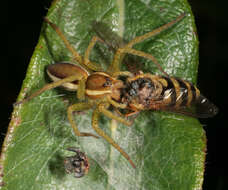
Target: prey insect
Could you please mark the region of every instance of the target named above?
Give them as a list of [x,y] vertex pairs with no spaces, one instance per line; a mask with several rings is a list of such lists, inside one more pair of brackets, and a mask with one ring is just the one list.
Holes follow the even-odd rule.
[[65,171],[70,174],[73,173],[74,175],[74,177],[78,178],[82,177],[88,173],[89,169],[89,163],[88,158],[85,153],[81,152],[78,148],[73,147],[69,147],[67,150],[71,151],[76,153],[76,155],[68,157],[67,156],[64,160],[64,163]]
[[[73,112],[91,109],[94,109],[92,117],[92,126],[98,135],[102,137],[115,148],[128,160],[135,169],[135,165],[128,154],[110,137],[98,126],[99,115],[103,114],[109,118],[129,126],[133,123],[125,118],[129,116],[138,113],[143,110],[159,110],[172,111],[185,114],[190,113],[189,115],[194,116],[192,112],[184,111],[194,105],[200,105],[199,107],[208,108],[207,110],[203,109],[196,116],[202,116],[209,117],[216,114],[217,108],[201,95],[199,91],[195,86],[188,82],[174,77],[170,77],[161,67],[154,56],[132,48],[134,45],[154,36],[171,27],[184,18],[184,13],[174,20],[156,29],[141,36],[136,37],[129,42],[121,45],[117,44],[113,60],[105,72],[99,65],[89,60],[91,51],[97,42],[106,43],[108,42],[96,36],[93,37],[87,48],[83,57],[75,50],[58,27],[46,18],[45,21],[53,28],[64,43],[66,47],[72,54],[74,59],[79,65],[61,62],[47,66],[47,74],[54,82],[48,84],[27,98],[15,104],[25,103],[36,96],[47,90],[62,86],[68,90],[77,91],[77,97],[81,102],[69,106],[67,112],[68,119],[76,136],[91,136],[97,138],[99,136],[89,133],[80,132],[73,118]],[[130,54],[148,59],[155,63],[165,76],[153,75],[149,73],[144,74],[143,72],[134,73],[120,70],[121,61],[125,54]],[[116,113],[109,110],[111,106],[117,109]],[[120,113],[126,109],[126,113]],[[126,80],[122,80],[123,76]]]
[[[217,114],[218,108],[200,93],[199,89],[191,83],[185,80],[176,77],[172,77],[167,74],[162,68],[155,58],[151,58],[158,68],[163,74],[164,76],[154,75],[137,70],[132,65],[136,64],[140,61],[135,62],[133,55],[127,55],[127,59],[123,59],[123,64],[127,65],[128,70],[132,73],[134,73],[134,77],[127,77],[125,84],[125,88],[121,89],[121,98],[117,101],[127,105],[128,106],[124,110],[129,112],[124,116],[129,116],[138,113],[143,110],[157,110],[173,112],[186,115],[193,117],[203,118],[212,117]],[[109,27],[105,23],[99,22],[94,22],[93,27],[97,34],[111,50],[115,52],[120,48],[124,47],[127,43],[124,39],[120,38],[117,34],[113,33]]]

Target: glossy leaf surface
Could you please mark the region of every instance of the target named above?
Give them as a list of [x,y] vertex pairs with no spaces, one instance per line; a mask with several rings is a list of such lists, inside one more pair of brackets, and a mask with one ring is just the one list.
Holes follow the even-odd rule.
[[[134,189],[153,190],[170,190],[177,189],[186,190],[201,189],[203,178],[206,143],[204,131],[198,120],[185,116],[160,112],[143,112],[136,119],[132,127],[127,127],[118,123],[116,128],[110,128],[110,120],[101,116],[100,127],[115,140],[131,157],[138,168],[133,169],[123,156],[103,139],[96,139],[89,137],[75,137],[66,116],[67,107],[77,101],[74,94],[70,94],[60,89],[55,89],[46,92],[30,101],[22,105],[15,107],[1,156],[4,174],[3,178],[5,185],[2,189],[33,190],[48,189],[69,190],[105,189],[114,190],[130,190]],[[154,55],[167,73],[171,75],[183,78],[196,83],[198,59],[198,44],[193,17],[189,6],[185,0],[157,0],[153,1],[141,0],[95,0],[91,1],[79,0],[60,0],[54,2],[48,12],[47,17],[61,28],[67,38],[79,53],[83,55],[94,33],[91,26],[92,21],[97,20],[108,24],[111,29],[128,41],[173,20],[182,13],[186,12],[186,17],[174,26],[153,38],[135,46],[135,48]],[[49,81],[46,76],[45,67],[50,64],[61,61],[72,61],[72,56],[55,32],[44,23],[38,43],[33,55],[19,96],[20,100],[39,89]],[[90,158],[90,170],[87,176],[77,179],[70,175],[65,173],[63,166],[63,158],[73,154],[65,149],[72,146],[80,148]],[[75,113],[75,119],[81,131],[95,133],[91,126],[91,118],[92,110],[79,113]],[[92,60],[106,67],[113,54],[106,49],[104,57],[95,49],[91,56]],[[144,71],[154,73],[161,74],[151,61],[142,59]],[[105,49],[102,45],[100,49]]]

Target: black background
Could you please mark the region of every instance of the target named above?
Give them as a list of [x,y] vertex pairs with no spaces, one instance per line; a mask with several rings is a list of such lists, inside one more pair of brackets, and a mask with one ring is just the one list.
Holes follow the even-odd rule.
[[[201,121],[205,126],[206,133],[208,141],[208,147],[206,159],[205,178],[203,186],[203,190],[223,190],[228,189],[228,173],[226,169],[228,160],[227,149],[228,123],[225,117],[227,115],[228,103],[227,93],[228,67],[228,62],[227,58],[228,52],[228,22],[227,17],[228,7],[225,1],[205,0],[188,0],[194,13],[199,36],[200,46],[199,48],[200,52],[199,56],[200,62],[199,68],[198,83],[199,89],[213,102],[219,107],[220,111],[216,117]],[[7,27],[3,27],[8,31],[8,51],[6,55],[2,55],[1,72],[1,91],[0,96],[1,106],[0,125],[1,135],[0,141],[2,144],[12,110],[12,105],[15,101],[20,90],[22,82],[24,78],[29,61],[38,40],[39,35],[43,18],[46,15],[47,9],[50,5],[50,1],[13,1],[6,7],[2,8],[6,13],[1,20],[7,21]],[[4,40],[3,34],[1,39]],[[7,19],[3,18],[7,15]]]

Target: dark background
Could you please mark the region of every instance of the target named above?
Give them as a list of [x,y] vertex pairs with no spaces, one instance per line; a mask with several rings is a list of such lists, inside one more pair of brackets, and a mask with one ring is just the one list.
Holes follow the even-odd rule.
[[[205,0],[188,0],[191,6],[195,17],[199,37],[200,45],[199,49],[200,51],[199,55],[200,63],[199,68],[198,85],[202,92],[213,102],[219,107],[220,111],[216,117],[202,121],[205,126],[206,133],[208,141],[208,147],[206,159],[205,178],[203,186],[203,190],[223,190],[228,189],[228,172],[225,168],[228,162],[227,149],[228,123],[225,117],[227,115],[228,103],[227,93],[228,67],[228,37],[227,39],[228,25],[227,15],[228,9],[225,1]],[[12,104],[15,102],[23,81],[29,61],[38,40],[39,35],[43,18],[46,15],[47,9],[50,5],[49,0],[44,1],[15,1],[3,9],[7,12],[1,20],[8,21],[6,29],[8,33],[8,54],[2,55],[3,59],[1,66],[1,88],[0,99],[1,103],[0,128],[0,143],[2,143],[9,122],[10,115],[12,111]],[[7,19],[3,18],[7,15]]]

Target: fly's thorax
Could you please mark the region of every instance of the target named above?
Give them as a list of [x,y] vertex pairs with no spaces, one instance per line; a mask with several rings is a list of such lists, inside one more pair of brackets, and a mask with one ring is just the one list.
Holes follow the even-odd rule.
[[66,83],[62,84],[64,85],[61,86],[70,91],[74,91],[77,90],[78,86],[78,81],[83,78],[87,78],[89,75],[88,71],[83,68],[82,67],[71,63],[65,62],[62,62],[53,64],[47,66],[47,73],[51,80],[55,82],[57,81],[68,77],[74,75],[78,76],[78,79],[72,82]]
[[122,88],[123,84],[122,81],[116,79],[112,77],[106,73],[102,72],[95,72],[88,77],[86,83],[86,95],[92,99],[102,98],[108,95],[109,95],[115,99],[117,98],[118,100],[118,96],[120,96],[119,88]]
[[162,86],[158,80],[156,75],[146,74],[142,74],[141,72],[141,74],[129,78],[128,77],[127,86],[122,94],[122,100],[121,98],[122,103],[128,104],[130,108],[131,107],[140,110],[148,109],[150,105],[152,100],[158,100],[162,91]]

